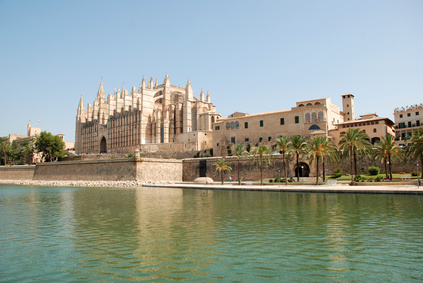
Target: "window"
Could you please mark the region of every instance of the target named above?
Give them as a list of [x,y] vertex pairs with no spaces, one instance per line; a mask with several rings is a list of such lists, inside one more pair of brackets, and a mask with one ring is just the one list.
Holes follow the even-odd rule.
[[272,139],[269,135],[268,140],[269,141],[273,140]]
[[306,118],[306,122],[310,122],[310,113],[306,113],[305,118]]
[[298,124],[299,122],[299,116],[295,116],[295,123]]
[[235,124],[232,120],[231,125],[231,129],[234,129]]
[[235,137],[231,137],[231,143],[235,144],[236,142],[236,141]]
[[249,138],[245,138],[245,142],[249,142]]
[[379,124],[379,121],[376,121],[375,124]]
[[318,112],[318,118],[321,122],[323,119],[323,112]]
[[349,104],[347,104],[347,107],[349,107]]
[[408,127],[412,127],[412,122],[410,122],[412,121],[408,122]]
[[284,118],[280,118],[280,125],[284,125]]
[[245,129],[249,128],[248,127],[248,122],[245,122]]
[[263,127],[264,123],[263,120],[260,120],[260,127]]
[[407,117],[410,117],[411,115],[411,113],[407,113]]
[[259,139],[259,142],[262,142],[263,138],[261,136]]
[[312,120],[315,121],[317,120],[317,116],[315,112],[313,112],[312,115]]
[[373,132],[376,133],[377,131],[376,127],[375,129],[374,127]]
[[216,126],[215,129],[216,130],[220,130],[220,126]]
[[416,126],[420,126],[420,120],[417,120],[416,122]]
[[320,127],[317,125],[316,124],[312,125],[309,129],[310,130],[320,130]]
[[217,143],[217,146],[219,146],[219,143]]
[[238,129],[239,127],[239,121],[236,121],[235,124],[235,128]]
[[415,115],[418,116],[419,114],[419,112],[415,112]]
[[403,114],[401,114],[400,113],[399,118],[403,118]]
[[228,121],[226,124],[226,128],[227,130],[230,129],[230,123]]

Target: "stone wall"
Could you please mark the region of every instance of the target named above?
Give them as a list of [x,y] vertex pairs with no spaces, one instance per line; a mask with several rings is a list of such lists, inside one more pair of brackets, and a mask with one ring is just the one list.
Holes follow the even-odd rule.
[[17,165],[15,166],[0,166],[0,179],[5,180],[32,180],[34,175],[34,173],[36,166],[34,165]]
[[43,163],[37,165],[34,174],[33,180],[64,180],[87,181],[150,181],[182,181],[182,160],[172,160],[144,159],[141,161],[136,161],[133,159],[124,158],[126,159],[97,160],[65,162]]
[[[183,160],[183,181],[191,181],[200,176],[200,160],[206,160],[206,175],[216,181],[222,180],[220,174],[216,172],[214,164],[218,158],[195,158]],[[271,165],[263,163],[263,179],[274,178],[281,176],[283,179],[284,173],[284,169],[281,155],[275,155]],[[240,161],[240,176],[245,180],[260,180],[260,171],[259,166],[247,159]],[[379,167],[381,173],[385,173],[384,165],[379,161],[372,160],[368,157],[364,156],[360,156],[357,161],[357,166],[358,174],[367,174],[369,166],[374,166]],[[398,173],[416,171],[416,166],[417,160],[409,159],[403,161],[392,159],[392,169],[393,173]],[[339,167],[343,169],[343,174],[349,174],[351,168],[349,159],[343,159],[338,163],[327,161],[325,166],[327,175],[332,174],[333,170]],[[233,169],[231,173],[225,173],[225,180],[229,180],[229,177],[237,177],[237,161],[236,157],[226,157],[225,159]],[[288,176],[295,177],[295,170],[296,162],[294,158],[290,157],[287,162],[287,166]],[[310,169],[310,177],[316,177],[316,169],[315,162],[311,163],[305,159],[300,159],[300,161],[308,165]],[[320,163],[318,171],[322,172],[322,167]],[[419,166],[419,172],[421,172],[421,166]]]

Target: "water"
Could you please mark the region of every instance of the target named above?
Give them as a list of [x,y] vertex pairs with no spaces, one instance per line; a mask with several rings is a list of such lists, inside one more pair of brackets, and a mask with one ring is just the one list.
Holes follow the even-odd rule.
[[34,187],[0,186],[0,281],[25,282],[36,280],[53,282],[64,281],[135,281],[142,280],[154,282],[179,281],[225,281],[262,282],[266,281],[307,282],[421,282],[423,278],[423,197],[411,195],[318,194],[304,193],[216,191],[155,188],[127,189]]

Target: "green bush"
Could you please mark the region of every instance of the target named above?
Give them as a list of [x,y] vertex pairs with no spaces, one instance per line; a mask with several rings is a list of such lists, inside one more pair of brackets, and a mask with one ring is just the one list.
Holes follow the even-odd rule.
[[288,182],[294,182],[293,176],[292,178],[291,176],[288,180]]
[[[269,183],[273,183],[273,179],[271,179],[270,178]],[[276,183],[276,178],[275,181]]]
[[370,177],[366,180],[369,182],[373,182],[374,180],[374,178]]
[[127,158],[131,158],[135,156],[134,155],[133,153],[129,153],[125,155]]
[[274,182],[276,183],[281,181],[278,176],[277,178],[275,178]]
[[361,175],[357,175],[354,177],[354,181],[356,182],[360,182],[362,178],[362,176]]
[[411,174],[411,176],[417,176],[418,175],[417,171],[412,171]]
[[375,176],[379,174],[380,170],[378,167],[372,166],[368,168],[369,174],[371,175],[375,175]]
[[375,178],[375,182],[379,182],[383,181],[383,177],[382,176],[378,176]]
[[341,177],[342,175],[342,168],[340,167],[337,168],[333,170],[334,175],[338,173],[341,173]]
[[334,173],[334,178],[340,178],[343,174],[340,172],[336,173]]

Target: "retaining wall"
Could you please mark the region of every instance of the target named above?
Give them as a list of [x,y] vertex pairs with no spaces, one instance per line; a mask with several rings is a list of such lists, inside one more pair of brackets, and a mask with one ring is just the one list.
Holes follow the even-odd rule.
[[34,165],[16,165],[14,166],[0,166],[0,179],[5,180],[32,180],[34,175],[34,173],[36,166]]

